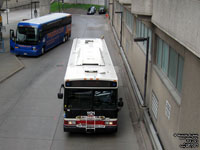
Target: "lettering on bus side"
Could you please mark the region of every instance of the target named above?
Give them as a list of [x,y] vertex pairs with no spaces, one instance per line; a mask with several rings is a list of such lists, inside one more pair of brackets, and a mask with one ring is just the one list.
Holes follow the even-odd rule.
[[60,28],[56,30],[54,30],[54,31],[47,34],[47,37],[48,39],[54,37],[59,34],[63,33],[64,31],[64,27],[63,27],[61,28]]
[[64,33],[64,31],[65,27],[61,27],[63,28],[60,28],[54,31],[47,34],[47,40],[46,45],[48,46],[54,43],[55,41],[55,40],[59,39],[60,34]]
[[55,36],[57,37],[51,39],[46,42],[46,45],[50,45],[54,43],[57,38],[58,40],[59,36]]

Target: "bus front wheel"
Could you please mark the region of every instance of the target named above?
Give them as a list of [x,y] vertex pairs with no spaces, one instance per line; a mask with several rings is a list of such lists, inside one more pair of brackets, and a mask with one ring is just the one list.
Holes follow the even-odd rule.
[[41,51],[42,56],[43,55],[45,51],[44,46]]

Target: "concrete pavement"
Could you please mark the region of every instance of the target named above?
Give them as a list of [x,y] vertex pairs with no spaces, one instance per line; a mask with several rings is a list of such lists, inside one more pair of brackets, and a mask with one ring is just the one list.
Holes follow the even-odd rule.
[[17,24],[20,20],[25,19],[30,19],[31,17],[31,13],[30,9],[25,9],[21,10],[18,10],[12,11],[8,13],[8,22],[7,19],[6,13],[3,13],[1,14],[3,19],[3,26],[5,26],[5,30],[1,31],[3,32],[4,45],[5,51],[0,53],[0,83],[14,74],[24,68],[24,66],[22,62],[14,55],[10,53],[9,35],[10,29],[16,29]]

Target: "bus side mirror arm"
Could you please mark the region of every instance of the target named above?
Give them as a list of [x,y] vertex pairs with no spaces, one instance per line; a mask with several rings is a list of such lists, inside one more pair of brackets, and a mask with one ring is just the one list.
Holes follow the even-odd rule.
[[61,84],[61,86],[59,90],[59,91],[58,95],[57,93],[58,99],[63,99],[63,93],[61,93],[62,88],[64,88],[64,84]]

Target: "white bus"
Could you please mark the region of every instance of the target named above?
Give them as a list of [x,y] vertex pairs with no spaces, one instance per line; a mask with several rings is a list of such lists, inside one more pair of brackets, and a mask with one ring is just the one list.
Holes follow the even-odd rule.
[[60,92],[63,87],[64,91],[64,130],[66,132],[106,132],[117,132],[118,113],[119,109],[123,106],[122,98],[118,99],[118,78],[116,73],[108,50],[104,39],[100,39],[96,38],[92,39],[87,38],[83,39],[78,38],[74,39],[69,60],[64,79],[64,84],[61,85],[60,91],[58,94],[58,98],[63,99],[63,93]]

